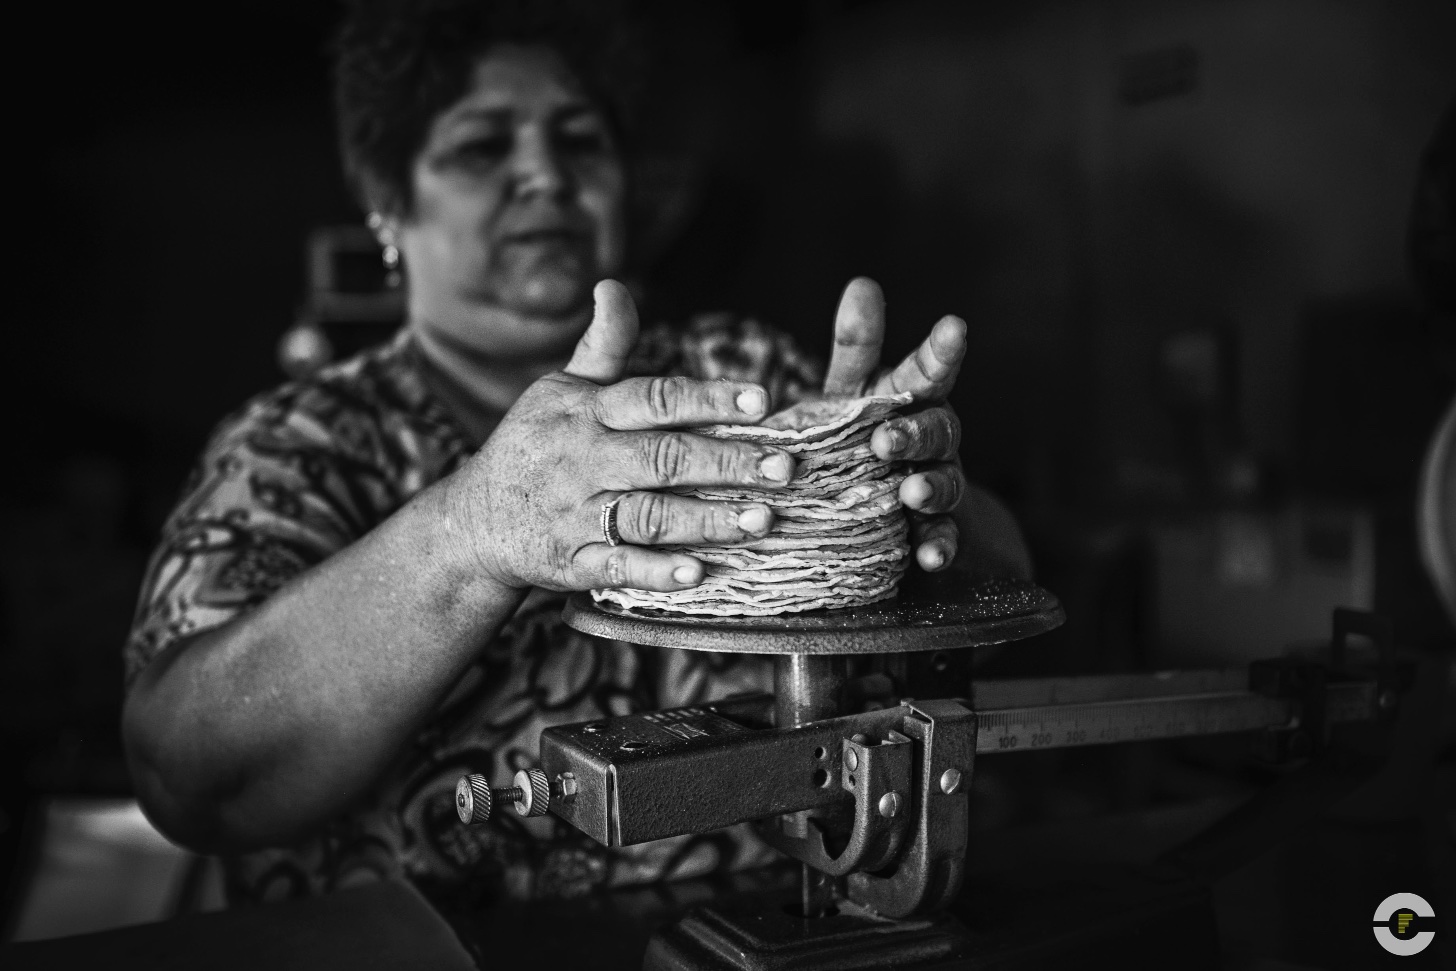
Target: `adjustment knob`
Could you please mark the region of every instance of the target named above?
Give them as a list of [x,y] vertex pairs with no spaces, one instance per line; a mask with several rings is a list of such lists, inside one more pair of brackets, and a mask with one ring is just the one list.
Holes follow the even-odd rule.
[[550,790],[548,778],[543,771],[537,768],[517,771],[514,777],[515,789],[520,793],[515,800],[515,808],[520,815],[528,817],[544,816],[549,807]]
[[492,813],[494,804],[494,795],[485,776],[480,774],[470,774],[459,778],[456,787],[455,801],[458,816],[462,823],[467,824],[483,823],[489,819]]

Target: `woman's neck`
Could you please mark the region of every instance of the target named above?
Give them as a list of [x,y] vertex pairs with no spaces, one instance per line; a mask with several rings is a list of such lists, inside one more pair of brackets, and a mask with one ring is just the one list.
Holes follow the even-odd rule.
[[570,356],[539,359],[521,358],[501,359],[463,345],[426,326],[412,324],[410,332],[428,367],[426,377],[431,389],[478,447],[493,430],[501,415],[509,409],[531,384],[549,372],[565,367]]

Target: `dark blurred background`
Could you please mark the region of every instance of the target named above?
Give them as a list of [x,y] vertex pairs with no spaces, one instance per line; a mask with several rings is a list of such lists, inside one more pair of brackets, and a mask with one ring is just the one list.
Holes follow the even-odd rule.
[[[1408,245],[1422,161],[1456,95],[1456,6],[1444,0],[1205,0],[971,3],[770,0],[656,5],[661,48],[639,168],[638,274],[654,318],[729,308],[757,315],[824,349],[839,289],[854,273],[875,276],[889,294],[891,356],[906,353],[941,313],[969,320],[971,351],[956,393],[968,471],[1004,496],[1023,520],[1045,583],[1067,603],[1068,625],[991,661],[994,673],[1063,673],[1243,661],[1327,636],[1329,610],[1338,603],[1387,612],[1401,645],[1439,650],[1456,640],[1414,552],[1413,489],[1424,447],[1456,385],[1451,318],[1413,283]],[[122,644],[148,549],[211,425],[254,393],[282,380],[277,346],[310,299],[305,241],[316,228],[361,223],[335,161],[325,49],[335,3],[270,2],[176,13],[133,4],[51,8],[11,25],[11,44],[36,56],[12,61],[11,316],[0,378],[7,429],[0,499],[0,841],[8,869],[28,805],[43,795],[126,795],[118,737]]]

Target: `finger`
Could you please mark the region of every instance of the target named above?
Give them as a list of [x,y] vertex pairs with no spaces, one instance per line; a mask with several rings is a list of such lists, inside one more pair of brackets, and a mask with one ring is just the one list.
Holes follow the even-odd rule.
[[624,542],[649,545],[662,544],[700,544],[704,542],[738,542],[767,535],[774,521],[772,510],[764,504],[708,501],[658,492],[635,491],[621,494],[616,509],[616,521],[619,534]]
[[793,476],[795,465],[793,458],[785,452],[750,443],[712,439],[689,432],[641,431],[614,434],[601,486],[614,490],[659,489],[680,486],[751,486],[757,488],[777,488],[787,484]]
[[899,498],[905,506],[915,512],[934,514],[950,513],[958,506],[965,490],[965,481],[962,471],[955,463],[937,463],[923,471],[907,476],[902,482],[899,489]]
[[955,411],[942,405],[887,421],[876,427],[871,437],[871,446],[877,457],[887,461],[896,460],[920,461],[935,460],[952,460],[957,456],[960,444],[961,426]]
[[595,407],[598,420],[607,427],[619,430],[637,430],[726,423],[757,423],[768,411],[768,398],[763,386],[744,382],[710,381],[679,377],[630,378],[606,387],[596,396]]
[[946,316],[936,323],[930,334],[913,352],[892,371],[878,381],[872,390],[873,394],[890,394],[908,391],[912,393],[917,401],[943,401],[955,384],[966,349],[966,323],[958,317]]
[[885,303],[882,289],[873,281],[863,276],[850,281],[843,292],[836,312],[834,341],[824,387],[825,395],[860,395],[879,366],[885,326]]
[[690,556],[626,544],[614,547],[604,543],[594,543],[581,548],[572,561],[572,585],[579,589],[619,588],[623,587],[666,592],[691,588],[702,582],[706,572],[701,562]]
[[926,572],[934,572],[944,568],[953,562],[958,550],[958,527],[952,517],[943,515],[930,517],[913,517],[912,522],[912,536],[917,562]]
[[592,322],[577,343],[572,359],[565,368],[565,372],[603,385],[618,381],[625,372],[626,363],[638,337],[638,320],[635,304],[625,286],[618,281],[607,279],[599,282],[594,289],[594,312]]

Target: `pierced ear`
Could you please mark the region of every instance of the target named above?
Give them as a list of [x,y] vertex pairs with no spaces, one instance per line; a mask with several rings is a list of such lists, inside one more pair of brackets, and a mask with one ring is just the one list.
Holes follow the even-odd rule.
[[386,185],[378,178],[367,173],[360,173],[357,177],[358,194],[362,199],[369,214],[367,222],[369,228],[377,233],[384,227],[396,234],[407,208],[394,190]]

